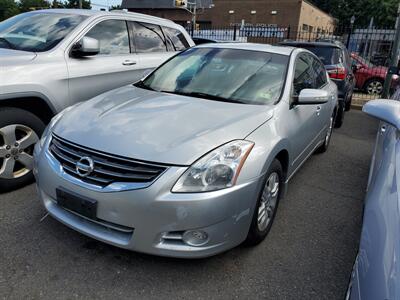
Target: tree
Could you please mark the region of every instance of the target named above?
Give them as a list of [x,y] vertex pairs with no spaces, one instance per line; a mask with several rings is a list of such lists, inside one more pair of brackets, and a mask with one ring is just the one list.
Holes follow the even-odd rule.
[[398,0],[313,0],[314,4],[323,10],[329,13],[338,20],[338,26],[349,26],[351,17],[354,15],[356,19],[354,24],[358,27],[367,27],[369,24],[372,17],[374,18],[374,25],[378,27],[394,27],[397,14]]
[[19,13],[19,9],[18,6],[14,0],[0,0],[0,21],[2,21],[11,17]]
[[[67,0],[67,2],[65,2],[65,7],[68,8],[78,8],[79,6],[79,0]],[[91,1],[89,0],[82,0],[82,8],[85,9],[91,9]]]
[[21,12],[25,12],[38,9],[50,8],[50,3],[45,0],[20,0],[19,3],[19,8]]
[[122,9],[121,5],[113,5],[110,7],[110,11],[113,10],[122,10]]

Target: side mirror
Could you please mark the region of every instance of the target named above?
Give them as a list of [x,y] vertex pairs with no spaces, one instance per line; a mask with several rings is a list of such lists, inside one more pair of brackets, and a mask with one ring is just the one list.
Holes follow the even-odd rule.
[[98,40],[90,37],[85,36],[78,42],[73,46],[71,54],[75,57],[79,57],[92,56],[97,55],[100,51],[100,44]]
[[302,89],[300,93],[296,102],[296,104],[300,105],[304,105],[311,104],[309,105],[316,104],[322,104],[328,102],[329,98],[329,94],[327,91],[318,89]]
[[362,110],[367,114],[382,121],[392,125],[400,131],[400,102],[395,100],[379,99],[377,100],[372,100],[368,102],[364,105]]

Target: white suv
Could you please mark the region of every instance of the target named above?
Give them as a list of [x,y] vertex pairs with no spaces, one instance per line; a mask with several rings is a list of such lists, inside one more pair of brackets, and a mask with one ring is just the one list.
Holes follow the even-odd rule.
[[32,155],[33,147],[47,124],[54,115],[72,104],[89,99],[106,91],[135,82],[143,77],[145,73],[161,64],[176,53],[194,45],[192,40],[184,28],[168,20],[145,15],[120,11],[106,12],[79,10],[52,9],[21,14],[0,23],[0,193],[23,186],[32,180]]

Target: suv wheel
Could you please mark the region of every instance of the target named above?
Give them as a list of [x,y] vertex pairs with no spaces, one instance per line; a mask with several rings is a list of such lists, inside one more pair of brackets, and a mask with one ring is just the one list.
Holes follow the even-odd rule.
[[283,185],[283,176],[282,167],[279,161],[275,159],[267,172],[262,190],[257,201],[248,235],[244,243],[249,246],[253,246],[258,244],[264,240],[270,230],[275,217],[281,194],[281,188]]
[[0,193],[10,191],[21,187],[33,181],[33,176],[32,172],[33,166],[33,151],[35,143],[37,142],[46,125],[36,116],[28,111],[16,108],[0,108]]
[[367,81],[365,85],[365,92],[370,95],[381,95],[383,91],[384,82],[380,79],[371,79]]
[[334,127],[336,128],[340,128],[342,125],[344,121],[345,109],[345,105],[344,101],[340,101],[339,104],[338,111],[336,115],[335,123]]
[[348,98],[345,104],[345,111],[349,111],[351,109],[352,97],[352,93],[349,97],[348,95]]

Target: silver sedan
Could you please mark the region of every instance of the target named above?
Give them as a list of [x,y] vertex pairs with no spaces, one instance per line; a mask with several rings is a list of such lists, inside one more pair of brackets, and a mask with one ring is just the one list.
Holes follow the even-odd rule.
[[49,214],[69,227],[94,238],[119,247],[157,255],[193,258],[214,255],[243,243],[255,245],[261,242],[270,230],[280,200],[284,195],[288,181],[312,153],[327,151],[337,108],[337,88],[328,77],[323,65],[317,57],[303,49],[253,44],[214,44],[191,48],[175,56],[139,82],[107,93],[65,110],[53,119],[35,149],[35,174],[41,199]]

